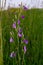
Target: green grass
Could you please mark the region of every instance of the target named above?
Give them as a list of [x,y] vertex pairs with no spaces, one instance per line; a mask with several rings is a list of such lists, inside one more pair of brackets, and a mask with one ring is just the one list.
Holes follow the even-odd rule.
[[[25,63],[26,65],[43,65],[43,9],[31,9],[31,10],[23,11],[22,14],[25,15],[25,19],[23,20],[20,18],[20,21],[21,21],[21,26],[23,28],[23,32],[26,38],[29,40],[29,44],[27,45],[27,53],[25,54]],[[3,62],[4,62],[4,65],[9,65],[9,64],[12,65],[12,63],[13,62],[12,59],[9,60],[9,53],[11,52],[9,51],[9,44],[10,42],[9,42],[9,38],[10,38],[10,32],[13,29],[11,27],[13,22],[12,19],[14,19],[15,14],[14,14],[16,10],[13,9],[14,10],[4,11],[4,12],[2,12],[2,40],[3,40]],[[16,42],[15,47],[17,46],[17,40],[15,39],[15,42]],[[17,65],[16,63],[15,65]],[[18,13],[17,13],[18,16]],[[11,49],[12,50],[12,48]],[[17,61],[18,62],[18,60]],[[15,37],[16,38],[16,37]]]
[[2,31],[1,24],[1,20],[0,22],[0,65],[3,65],[3,53],[2,50],[3,52],[2,47]]

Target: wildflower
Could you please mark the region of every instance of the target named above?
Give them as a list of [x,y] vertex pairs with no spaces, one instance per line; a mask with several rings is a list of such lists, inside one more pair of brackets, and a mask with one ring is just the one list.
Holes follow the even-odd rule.
[[12,37],[10,39],[10,43],[12,43],[14,41]]
[[21,6],[20,3],[19,6]]
[[28,10],[29,9],[25,6],[23,6],[24,8],[24,10]]
[[15,51],[11,52],[10,57],[15,57],[16,55],[17,54],[13,52]]
[[26,44],[28,44],[28,40],[24,39],[23,42]]
[[19,28],[18,32],[21,33],[22,33],[22,29]]
[[12,27],[15,28],[16,28],[16,22],[14,22]]
[[20,24],[20,20],[18,20],[18,24]]
[[20,37],[21,39],[22,35],[22,34],[18,32],[18,37]]
[[25,54],[27,49],[26,46],[24,46],[24,52]]
[[23,15],[20,17],[23,19],[26,17]]

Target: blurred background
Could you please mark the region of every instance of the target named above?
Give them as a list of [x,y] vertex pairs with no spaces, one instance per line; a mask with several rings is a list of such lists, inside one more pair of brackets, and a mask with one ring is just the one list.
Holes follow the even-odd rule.
[[0,0],[0,9],[3,5],[4,9],[7,9],[10,4],[10,7],[15,7],[13,8],[18,7],[19,7],[19,3],[20,5],[22,1],[22,4],[27,6],[29,9],[34,8],[43,8],[43,0]]

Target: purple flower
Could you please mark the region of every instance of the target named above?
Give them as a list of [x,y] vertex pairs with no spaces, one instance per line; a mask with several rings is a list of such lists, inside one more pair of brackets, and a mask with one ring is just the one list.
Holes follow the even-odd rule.
[[26,17],[23,15],[20,17],[23,19]]
[[24,48],[24,53],[26,53],[27,49],[25,45]]
[[23,42],[26,44],[28,44],[28,40],[24,39]]
[[21,6],[20,3],[19,6]]
[[15,51],[11,52],[10,56],[11,58],[16,56],[16,53],[13,52]]
[[25,6],[23,6],[24,8],[24,10],[28,10],[29,9]]
[[22,35],[22,34],[18,32],[18,37],[20,37],[21,39]]
[[10,43],[12,43],[14,41],[12,37],[10,39]]
[[14,22],[12,27],[15,28],[16,28],[16,22]]
[[22,29],[19,29],[18,32],[21,33],[22,33]]
[[20,24],[20,20],[18,20],[18,24]]

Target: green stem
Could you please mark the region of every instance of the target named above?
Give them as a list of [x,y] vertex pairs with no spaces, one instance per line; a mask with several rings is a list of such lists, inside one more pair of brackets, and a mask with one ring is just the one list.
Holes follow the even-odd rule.
[[19,65],[20,65],[20,60],[19,49],[19,39],[17,34],[18,44],[18,53]]
[[14,61],[14,57],[13,60],[13,65],[15,64]]
[[[19,65],[20,65],[20,59],[19,48],[19,39],[17,34],[18,46],[18,53]],[[18,16],[18,21],[22,12],[22,9],[20,7],[20,12]]]
[[26,65],[24,57],[24,53],[23,56],[23,65]]
[[[19,51],[20,48],[19,47],[20,47],[19,42],[18,33],[17,35],[18,45],[18,53],[19,65],[21,65],[20,62],[21,61]],[[22,12],[22,4],[21,2],[21,7],[19,12],[18,19],[18,21]]]

